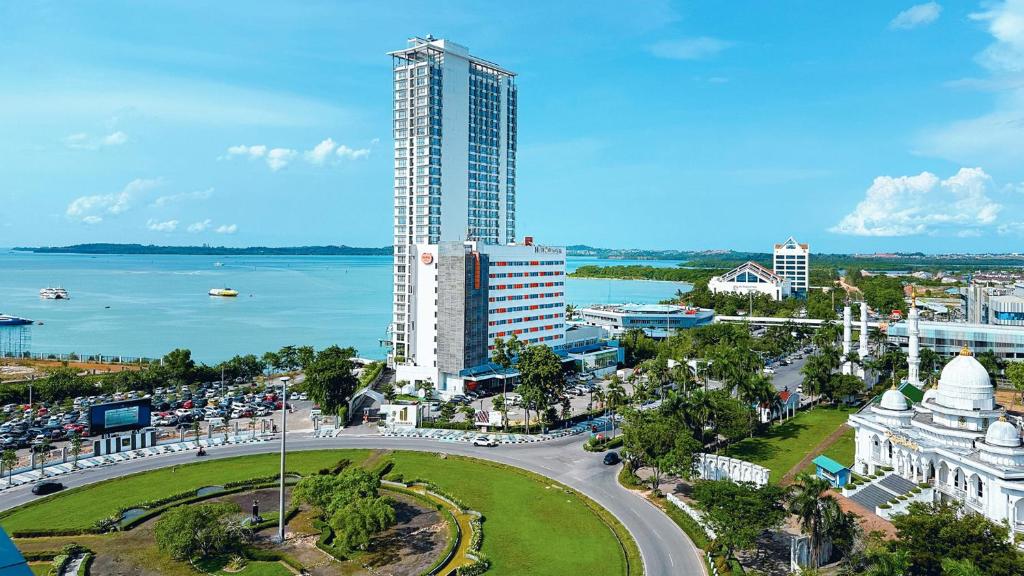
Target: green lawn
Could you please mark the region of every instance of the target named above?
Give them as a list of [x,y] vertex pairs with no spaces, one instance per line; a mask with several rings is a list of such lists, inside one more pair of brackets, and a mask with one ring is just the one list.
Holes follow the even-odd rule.
[[[110,517],[121,507],[129,506],[201,487],[275,474],[279,469],[279,456],[275,454],[257,455],[187,464],[124,477],[57,494],[46,499],[15,510],[0,517],[0,523],[8,532],[43,528],[67,530],[91,528],[97,521]],[[331,467],[344,457],[356,462],[366,459],[369,450],[347,450],[343,451],[310,451],[289,453],[287,470],[302,473],[311,473],[323,468]]]
[[52,566],[52,562],[35,562],[28,565],[34,576],[47,576]]
[[[854,429],[849,429],[830,447],[822,453],[845,466],[852,466],[855,456],[855,446]],[[813,464],[810,464],[801,471],[804,473],[815,473],[815,468]]]
[[238,575],[245,576],[292,576],[293,572],[288,569],[280,562],[262,561],[248,561],[242,570],[235,572],[229,572],[223,569],[227,565],[228,559],[222,557],[197,560],[196,564],[203,572],[220,576]]
[[[726,451],[727,455],[764,466],[771,470],[770,478],[771,482],[777,482],[810,451],[847,420],[849,414],[855,412],[857,408],[845,407],[836,408],[821,406],[800,413],[792,419],[780,425],[773,426],[767,434],[759,437],[745,439],[730,446]],[[852,461],[852,456],[844,460]]]
[[429,480],[485,516],[482,552],[494,562],[487,575],[519,574],[563,576],[567,574],[595,574],[608,575],[625,573],[624,557],[612,531],[580,498],[548,483],[542,483],[532,476],[512,469],[473,460],[454,457],[442,459],[432,454],[401,452],[393,454],[394,472],[403,474],[407,480],[416,477]]

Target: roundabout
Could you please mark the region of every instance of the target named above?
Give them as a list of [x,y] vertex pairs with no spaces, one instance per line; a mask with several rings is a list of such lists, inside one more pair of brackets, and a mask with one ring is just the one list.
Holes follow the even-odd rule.
[[[529,445],[480,448],[465,444],[413,439],[342,436],[326,439],[289,435],[289,471],[313,473],[344,458],[355,460],[384,456],[394,462],[387,479],[427,481],[485,515],[482,553],[492,561],[492,574],[553,574],[576,573],[605,574],[705,574],[701,554],[672,521],[643,498],[617,485],[617,467],[604,466],[598,456],[581,451],[578,438]],[[70,488],[103,482],[89,488],[92,498],[75,497],[89,492],[68,491],[42,503],[4,514],[0,523],[11,532],[38,527],[82,530],[92,521],[119,508],[178,491],[175,485],[193,488],[264,476],[276,457],[276,443],[257,443],[217,447],[196,467],[194,452],[171,454],[66,474],[61,480]],[[5,491],[0,509],[8,510],[34,500],[26,485]],[[134,482],[131,491],[125,489],[130,475],[157,470],[148,482]],[[239,455],[253,458],[225,461]],[[207,469],[200,474],[194,472],[201,466]]]

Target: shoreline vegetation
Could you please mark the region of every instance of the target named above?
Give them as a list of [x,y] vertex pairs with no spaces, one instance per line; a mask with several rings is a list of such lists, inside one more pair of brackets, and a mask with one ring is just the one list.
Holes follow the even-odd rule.
[[272,255],[289,256],[327,256],[350,255],[375,255],[388,256],[392,255],[392,247],[353,247],[341,245],[283,247],[247,247],[239,248],[219,246],[168,246],[133,244],[94,243],[51,247],[13,247],[12,251],[45,254],[125,255],[201,255],[234,256]]
[[637,265],[585,265],[579,267],[567,276],[577,278],[646,280],[694,283],[708,280],[713,276],[726,272],[729,269],[715,268],[682,268],[660,267]]

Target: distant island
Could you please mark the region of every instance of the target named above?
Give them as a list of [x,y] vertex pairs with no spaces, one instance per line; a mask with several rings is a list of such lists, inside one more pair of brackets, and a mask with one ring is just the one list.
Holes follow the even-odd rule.
[[271,255],[292,256],[328,256],[351,255],[393,255],[392,247],[352,247],[343,245],[282,247],[251,247],[237,248],[205,245],[197,246],[167,246],[132,244],[102,243],[92,243],[55,247],[14,247],[13,251],[47,254],[129,255],[191,255],[236,256]]

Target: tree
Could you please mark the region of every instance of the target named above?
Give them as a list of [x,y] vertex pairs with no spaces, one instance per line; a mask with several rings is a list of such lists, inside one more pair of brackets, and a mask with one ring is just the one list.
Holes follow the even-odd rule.
[[271,373],[275,373],[281,370],[282,364],[282,360],[278,354],[274,352],[269,351],[262,354],[261,360],[266,370]]
[[467,422],[473,424],[476,412],[476,410],[470,405],[466,405],[461,408],[461,411]]
[[729,442],[737,441],[752,434],[752,416],[754,411],[750,405],[729,396],[722,391],[713,391],[709,394],[711,405],[711,416],[712,428],[716,434],[724,438]]
[[304,371],[312,364],[316,357],[315,349],[311,346],[301,346],[296,349],[296,358],[298,366]]
[[453,419],[457,411],[457,407],[455,402],[448,401],[441,404],[439,412],[439,419],[441,422],[448,423]]
[[397,395],[396,387],[394,383],[390,381],[384,381],[380,386],[380,391],[385,398],[388,403],[393,403]]
[[178,348],[165,355],[161,361],[161,365],[168,379],[180,384],[187,384],[191,382],[196,366],[194,361],[191,357],[191,351],[187,349]]
[[984,366],[989,375],[994,387],[998,377],[999,377],[1006,364],[1004,360],[998,356],[991,349],[976,354],[975,357],[978,362]]
[[207,557],[224,553],[237,548],[244,541],[240,533],[231,529],[229,516],[240,511],[238,505],[225,503],[205,503],[174,507],[163,513],[157,521],[154,533],[157,544],[160,550],[177,560],[190,560],[195,557]]
[[40,459],[40,467],[41,475],[45,477],[45,465],[49,455],[49,452],[52,446],[52,440],[48,437],[44,437],[40,444],[34,447],[39,455]]
[[50,370],[45,380],[40,383],[38,390],[41,396],[52,402],[59,402],[66,398],[87,394],[92,390],[92,385],[79,375],[75,369],[65,366]]
[[701,449],[700,443],[694,439],[688,430],[679,430],[672,418],[659,411],[652,410],[644,411],[630,410],[627,415],[624,431],[625,438],[624,445],[627,452],[645,466],[650,467],[652,471],[650,479],[652,490],[657,492],[664,474],[670,471],[675,471],[688,478],[692,472],[695,456]]
[[829,522],[841,514],[838,505],[833,497],[826,492],[832,487],[828,481],[808,474],[801,474],[797,479],[789,499],[788,510],[797,517],[802,531],[809,537],[810,566],[815,568],[818,566],[821,545],[829,531]]
[[193,434],[194,439],[198,446],[199,439],[200,433],[200,423],[198,419],[193,419],[191,426],[191,430]]
[[828,384],[825,394],[833,404],[836,400],[856,395],[862,391],[864,387],[864,382],[857,376],[850,374],[833,375]]
[[81,436],[77,433],[73,433],[70,442],[70,451],[72,455],[73,459],[73,470],[78,468],[77,462],[80,455],[82,451],[82,441]]
[[549,406],[565,394],[565,382],[560,359],[549,346],[538,345],[525,348],[520,354],[517,366],[520,376],[520,383],[517,390],[522,396],[526,417],[527,433],[529,433],[530,410],[533,409],[542,415]]
[[729,480],[700,481],[695,484],[693,495],[699,507],[704,513],[704,519],[716,535],[716,541],[726,548],[728,557],[732,556],[734,551],[749,549],[754,546],[758,538],[763,532],[776,529],[782,524],[787,515],[784,503],[785,491],[775,485],[767,485],[761,488],[751,483],[735,483]]
[[575,305],[569,304],[565,306],[565,317],[566,321],[573,321],[577,314],[577,308]]
[[280,360],[280,367],[288,372],[292,371],[299,367],[300,363],[299,358],[299,353],[297,347],[290,345],[282,347],[277,353],[277,355]]
[[18,459],[16,451],[12,449],[5,449],[0,455],[0,468],[5,469],[8,475],[9,485],[13,483],[13,468],[18,464]]
[[395,511],[389,500],[382,497],[355,500],[338,510],[330,517],[330,524],[335,532],[335,542],[339,542],[349,550],[368,550],[373,535],[394,525],[396,521]]
[[896,549],[908,552],[911,562],[910,576],[941,576],[943,572],[942,559],[969,560],[982,574],[1019,575],[1024,573],[1024,559],[1009,537],[1009,530],[1005,525],[995,523],[983,516],[972,512],[965,513],[959,504],[941,503],[933,504],[911,503],[905,514],[896,514],[892,519],[899,538],[895,545]]
[[1021,396],[1022,403],[1024,403],[1024,363],[1018,362],[1013,362],[1008,365],[1005,371],[1008,379],[1013,387]]
[[325,413],[336,414],[344,418],[349,401],[359,385],[358,379],[353,375],[353,364],[351,359],[355,356],[355,349],[331,346],[316,354],[315,359],[307,369],[305,376],[306,390],[312,400],[318,404]]
[[497,395],[492,398],[492,409],[498,411],[502,416],[502,427],[506,429],[508,425],[507,416],[508,408],[505,396],[503,395]]

